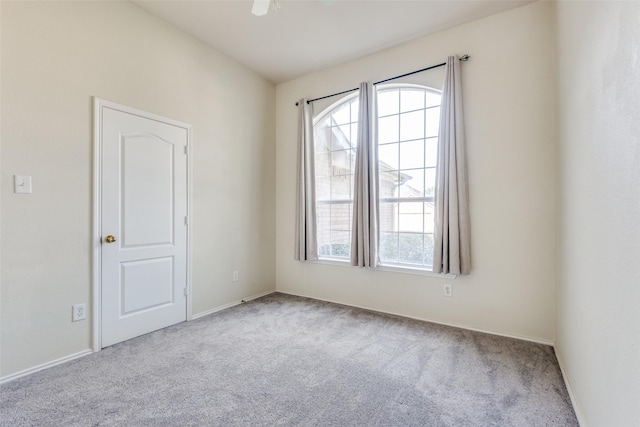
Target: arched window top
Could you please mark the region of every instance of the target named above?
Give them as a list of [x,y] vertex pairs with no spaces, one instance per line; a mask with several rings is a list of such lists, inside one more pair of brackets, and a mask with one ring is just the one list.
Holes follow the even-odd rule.
[[[389,108],[386,104],[388,100],[388,93],[403,90],[408,93],[424,92],[426,106],[427,104],[440,105],[441,91],[437,89],[431,88],[423,85],[400,83],[389,83],[385,84],[376,85],[378,97],[378,107]],[[347,104],[351,107],[352,113],[355,112],[354,122],[357,122],[358,100],[358,90],[341,98],[318,113],[314,119],[314,126],[321,121],[335,114],[339,115],[339,121],[343,121],[346,114],[345,108]],[[415,96],[408,96],[404,105],[407,109],[412,106],[411,99],[415,100]],[[379,99],[382,94],[383,100]]]

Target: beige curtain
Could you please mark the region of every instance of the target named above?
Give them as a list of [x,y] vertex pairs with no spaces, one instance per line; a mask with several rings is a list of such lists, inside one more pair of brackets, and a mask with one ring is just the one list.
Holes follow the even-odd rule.
[[354,195],[351,244],[351,265],[355,266],[375,268],[379,263],[378,247],[379,237],[378,177],[377,117],[376,96],[374,86],[370,81],[360,84],[359,99],[358,134],[354,175]]
[[306,99],[301,99],[298,103],[299,116],[298,137],[296,211],[295,236],[295,251],[294,258],[301,261],[318,260],[316,225],[315,190],[314,150],[313,127],[313,115],[312,106],[308,104]]
[[446,65],[441,107],[435,198],[435,219],[433,272],[466,275],[470,274],[470,222],[468,198],[468,183],[464,136],[461,87],[460,62],[458,57],[450,56]]

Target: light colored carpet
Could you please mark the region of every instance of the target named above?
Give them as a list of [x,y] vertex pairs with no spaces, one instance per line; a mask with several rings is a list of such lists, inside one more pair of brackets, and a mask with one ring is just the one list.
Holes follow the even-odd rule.
[[11,382],[0,386],[0,424],[4,426],[472,426],[578,426],[552,347],[370,312],[365,310],[280,294],[274,294],[191,322],[184,323],[113,346],[95,354]]

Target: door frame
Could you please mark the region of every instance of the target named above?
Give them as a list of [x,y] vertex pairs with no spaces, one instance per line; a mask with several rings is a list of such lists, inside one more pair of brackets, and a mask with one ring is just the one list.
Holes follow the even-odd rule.
[[101,212],[102,204],[101,200],[102,196],[102,111],[105,107],[186,129],[187,135],[187,214],[186,277],[187,296],[186,321],[192,320],[192,190],[192,125],[106,100],[93,96],[93,117],[94,121],[93,134],[93,202],[92,255],[92,346],[94,352],[100,351],[102,347],[102,297],[102,271],[101,264],[102,254],[101,237],[102,217]]

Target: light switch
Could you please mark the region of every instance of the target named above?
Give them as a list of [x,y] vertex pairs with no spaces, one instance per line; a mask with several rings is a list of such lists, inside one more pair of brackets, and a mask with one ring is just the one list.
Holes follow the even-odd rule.
[[31,176],[25,176],[15,175],[14,178],[15,193],[25,193],[29,194],[32,193],[32,185]]

